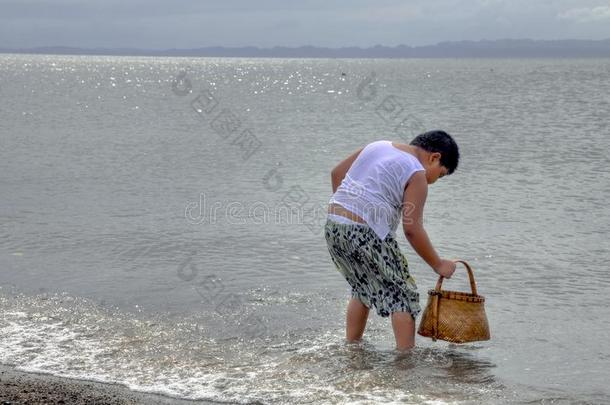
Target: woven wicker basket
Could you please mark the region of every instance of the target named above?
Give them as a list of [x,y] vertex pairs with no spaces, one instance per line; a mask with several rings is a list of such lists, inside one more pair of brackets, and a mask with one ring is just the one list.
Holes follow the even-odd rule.
[[418,334],[427,337],[431,337],[434,341],[438,339],[456,343],[490,340],[489,326],[484,307],[485,298],[477,294],[476,285],[471,267],[464,261],[455,259],[454,263],[464,263],[468,272],[472,293],[441,290],[443,276],[439,277],[435,288],[428,292],[429,298],[418,329]]

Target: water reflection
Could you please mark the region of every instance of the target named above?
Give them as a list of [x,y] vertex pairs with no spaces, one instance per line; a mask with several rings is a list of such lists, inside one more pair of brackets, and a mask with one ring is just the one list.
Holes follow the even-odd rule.
[[492,383],[496,381],[491,370],[497,366],[489,360],[481,359],[470,353],[465,352],[459,347],[439,348],[417,347],[408,352],[393,350],[384,351],[377,349],[371,344],[367,342],[346,343],[341,352],[337,353],[338,357],[342,357],[346,362],[345,370],[369,370],[386,367],[398,371],[408,371],[432,373],[440,375],[455,383]]
[[450,361],[448,362],[449,366],[445,368],[449,380],[455,383],[488,384],[496,382],[492,370],[496,365],[490,361],[476,358],[471,354],[453,350],[449,350],[446,355]]

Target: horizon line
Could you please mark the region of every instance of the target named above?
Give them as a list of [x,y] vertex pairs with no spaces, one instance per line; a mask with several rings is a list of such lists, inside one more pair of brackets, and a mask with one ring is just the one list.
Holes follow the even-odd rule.
[[263,50],[313,48],[333,50],[348,49],[361,49],[363,50],[382,47],[383,48],[403,48],[401,47],[416,48],[431,47],[443,44],[476,43],[501,42],[509,41],[550,42],[610,42],[610,37],[599,39],[561,38],[547,39],[519,38],[505,37],[507,38],[489,39],[484,38],[475,40],[468,39],[460,40],[445,40],[425,45],[410,45],[403,43],[396,45],[384,45],[378,43],[374,45],[365,46],[355,45],[345,45],[334,47],[328,46],[307,44],[290,46],[284,45],[261,46],[257,45],[209,45],[179,48],[175,47],[148,47],[132,46],[128,47],[116,46],[89,46],[67,45],[39,45],[23,47],[8,47],[0,46],[0,50],[28,50],[44,48],[61,48],[91,50],[132,50],[155,51],[193,50],[214,48],[237,49],[251,48]]
[[394,46],[376,45],[368,47],[351,46],[334,48],[305,45],[294,47],[276,45],[272,47],[244,46],[239,47],[211,46],[195,48],[169,48],[161,49],[130,47],[102,47],[54,46],[41,46],[25,48],[0,48],[0,54],[68,55],[97,56],[172,57],[268,58],[329,59],[398,59],[421,58],[566,58],[589,58],[593,57],[604,58],[610,57],[610,38],[593,40],[585,39],[555,39],[503,38],[492,40],[485,39],[477,40],[443,41],[432,45],[411,46],[403,44]]

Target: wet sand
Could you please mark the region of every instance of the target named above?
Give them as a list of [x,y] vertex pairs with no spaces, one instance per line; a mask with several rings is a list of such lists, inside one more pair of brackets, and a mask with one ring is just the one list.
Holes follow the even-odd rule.
[[16,370],[11,366],[0,365],[0,404],[4,405],[31,404],[97,404],[101,405],[136,404],[214,404],[214,402],[180,400],[159,395],[134,392],[123,386],[89,381],[57,377],[45,374],[29,373]]

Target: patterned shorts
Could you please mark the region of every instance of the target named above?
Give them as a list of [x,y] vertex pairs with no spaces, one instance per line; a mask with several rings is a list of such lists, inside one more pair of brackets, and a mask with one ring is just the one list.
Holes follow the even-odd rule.
[[344,277],[351,287],[351,296],[358,299],[368,308],[374,307],[378,315],[382,317],[387,317],[394,312],[409,312],[415,320],[421,311],[419,303],[419,295],[414,279],[409,273],[407,259],[400,250],[397,242],[393,236],[389,235],[382,241],[367,224],[346,224],[327,219],[325,226],[325,236],[331,258],[337,269]]

